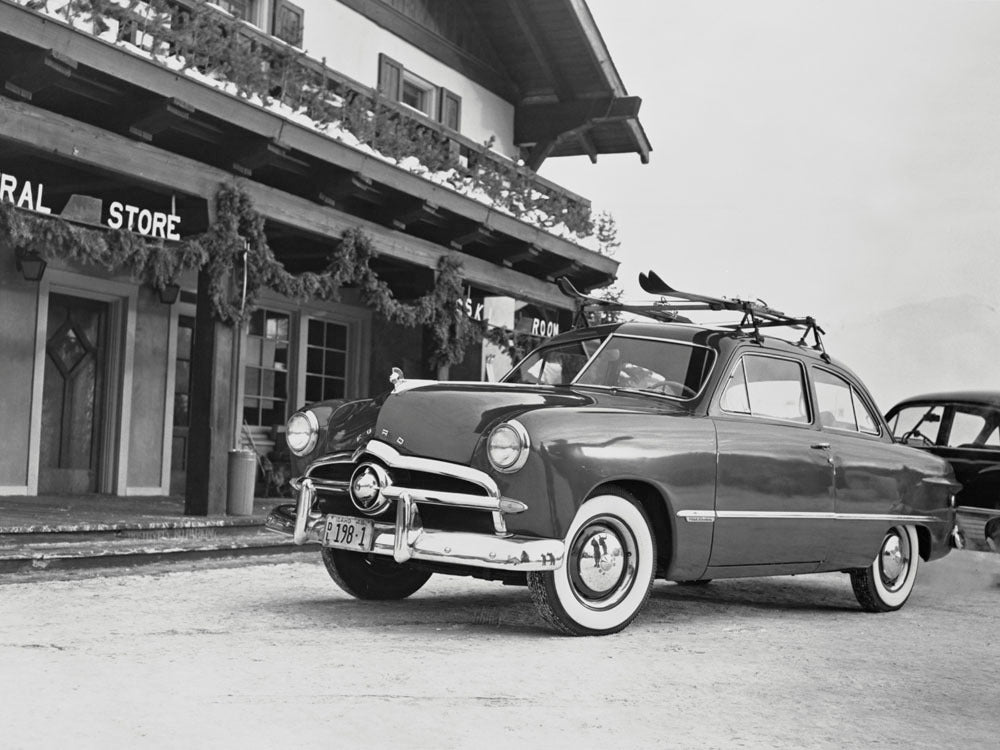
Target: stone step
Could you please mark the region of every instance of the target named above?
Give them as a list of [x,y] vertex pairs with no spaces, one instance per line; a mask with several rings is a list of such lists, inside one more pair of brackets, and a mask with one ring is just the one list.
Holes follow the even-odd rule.
[[294,545],[289,537],[268,531],[259,525],[235,527],[227,524],[218,526],[201,526],[161,529],[128,529],[128,535],[116,537],[111,530],[43,533],[40,540],[36,534],[0,534],[0,573],[21,572],[54,568],[105,567],[131,566],[173,559],[258,554],[276,555],[309,552],[315,553],[315,549]]

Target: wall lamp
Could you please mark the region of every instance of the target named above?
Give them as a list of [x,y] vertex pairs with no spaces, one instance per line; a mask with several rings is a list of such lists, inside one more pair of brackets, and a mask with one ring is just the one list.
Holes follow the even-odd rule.
[[37,252],[18,249],[16,252],[16,267],[22,274],[25,280],[38,282],[42,279],[47,263]]
[[159,296],[161,303],[171,305],[177,301],[180,291],[180,285],[175,283],[165,285],[159,289]]

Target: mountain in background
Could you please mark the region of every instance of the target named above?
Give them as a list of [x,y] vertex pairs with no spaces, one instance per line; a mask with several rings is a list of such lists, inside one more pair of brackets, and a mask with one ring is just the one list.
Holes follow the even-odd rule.
[[859,315],[847,319],[842,324],[828,327],[825,343],[830,354],[853,369],[869,388],[883,413],[901,399],[926,392],[977,389],[1000,390],[1000,309],[976,297],[955,296],[904,305],[873,314]]

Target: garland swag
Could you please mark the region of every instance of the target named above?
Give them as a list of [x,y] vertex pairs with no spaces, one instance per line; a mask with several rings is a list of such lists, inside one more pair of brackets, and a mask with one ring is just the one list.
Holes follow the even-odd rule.
[[208,255],[197,238],[187,240],[179,246],[167,248],[162,240],[151,239],[123,230],[94,229],[71,224],[57,217],[43,218],[5,203],[0,203],[0,244],[14,248],[16,253],[34,251],[47,260],[56,258],[71,262],[100,266],[112,272],[126,271],[135,279],[140,280],[159,290],[174,282],[183,271],[203,267]]
[[[216,219],[204,234],[169,249],[163,242],[122,230],[107,231],[73,225],[58,217],[43,218],[0,202],[0,242],[23,252],[33,250],[43,257],[98,266],[113,272],[128,271],[133,278],[161,290],[187,270],[204,269],[208,274],[212,314],[225,324],[236,325],[253,310],[262,287],[296,300],[340,300],[340,289],[349,285],[359,289],[363,302],[389,321],[407,327],[422,325],[429,328],[434,344],[431,365],[436,368],[461,362],[469,345],[484,335],[484,328],[469,319],[458,302],[464,297],[460,261],[448,255],[440,258],[434,287],[414,302],[402,303],[370,267],[374,252],[370,239],[359,229],[349,229],[327,259],[325,271],[293,275],[284,268],[268,245],[262,217],[254,210],[249,196],[236,186],[222,186],[216,197]],[[245,263],[247,281],[244,299],[242,279]]]

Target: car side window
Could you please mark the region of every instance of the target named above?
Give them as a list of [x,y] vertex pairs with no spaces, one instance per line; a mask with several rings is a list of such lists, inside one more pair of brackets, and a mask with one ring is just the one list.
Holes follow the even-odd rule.
[[874,435],[879,434],[878,423],[857,390],[846,380],[828,370],[816,368],[813,372],[820,422],[823,427]]
[[907,406],[899,410],[893,418],[890,427],[895,440],[904,440],[912,445],[935,445],[938,439],[944,408],[941,404],[923,404]]
[[801,364],[793,360],[759,355],[748,354],[743,356],[731,372],[728,380],[723,387],[720,406],[726,412],[784,420],[799,423],[809,423],[811,419],[804,382],[804,373]]
[[991,449],[1000,448],[1000,412],[980,407],[959,405],[955,406],[947,441],[947,447]]

